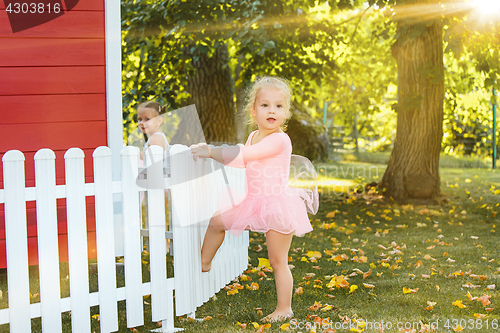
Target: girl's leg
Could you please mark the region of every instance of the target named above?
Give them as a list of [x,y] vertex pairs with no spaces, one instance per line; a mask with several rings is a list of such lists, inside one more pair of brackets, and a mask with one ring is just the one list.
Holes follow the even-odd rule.
[[291,306],[293,283],[293,278],[290,270],[288,266],[288,254],[293,234],[294,233],[284,234],[271,230],[266,233],[266,239],[270,264],[274,271],[277,295],[277,305],[275,311],[266,317],[268,319],[275,320],[288,315],[292,313]]
[[219,211],[217,211],[211,218],[204,238],[201,252],[201,256],[202,272],[208,272],[211,268],[211,264],[212,260],[223,241],[225,236],[225,229]]

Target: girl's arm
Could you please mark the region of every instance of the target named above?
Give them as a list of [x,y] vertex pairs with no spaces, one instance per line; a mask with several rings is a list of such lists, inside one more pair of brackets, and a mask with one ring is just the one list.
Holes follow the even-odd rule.
[[164,151],[165,149],[165,140],[162,135],[152,135],[149,140],[149,142],[148,146],[155,145],[161,146],[163,149]]
[[[266,137],[258,143],[253,145],[241,147],[237,146],[232,146],[220,148],[212,148],[211,150],[212,158],[219,162],[232,167],[245,168],[248,161],[263,159],[277,155],[282,151],[285,144],[283,137],[277,133],[274,133]],[[195,160],[199,157],[208,158],[210,153],[206,144],[199,144],[201,145],[190,146]]]
[[198,157],[205,158],[210,158],[210,154],[211,154],[211,158],[221,163],[225,163],[224,162],[222,155],[222,148],[211,148],[205,143],[201,143],[196,145],[191,145],[190,148],[193,155],[193,159],[196,161]]

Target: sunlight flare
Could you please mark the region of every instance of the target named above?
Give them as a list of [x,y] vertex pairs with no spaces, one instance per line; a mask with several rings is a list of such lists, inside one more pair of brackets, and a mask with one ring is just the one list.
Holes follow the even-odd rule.
[[481,13],[486,15],[486,14],[490,15],[499,14],[500,12],[500,1],[498,0],[474,0],[473,2],[474,4]]

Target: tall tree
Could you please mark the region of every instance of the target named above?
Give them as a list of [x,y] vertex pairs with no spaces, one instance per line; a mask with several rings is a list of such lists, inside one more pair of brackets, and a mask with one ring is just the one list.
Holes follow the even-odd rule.
[[[399,20],[398,25],[399,37],[393,46],[393,54],[396,59],[398,67],[398,81],[397,130],[394,146],[388,166],[380,184],[385,190],[386,195],[397,199],[416,198],[420,199],[433,198],[440,194],[439,161],[442,137],[444,87],[443,64],[443,32],[442,23],[437,20],[424,21],[412,19],[407,21]],[[421,32],[413,39],[411,35],[415,31]],[[418,0],[423,4],[425,0]]]
[[[467,43],[466,36],[467,29],[463,29],[467,17],[473,9],[471,3],[458,6],[447,0],[371,0],[370,4],[376,2],[381,6],[388,4],[393,5],[394,19],[397,23],[397,31],[392,53],[396,59],[398,67],[398,103],[393,107],[398,114],[396,138],[387,169],[379,185],[387,196],[401,201],[409,198],[424,199],[434,199],[440,195],[439,163],[443,129],[444,78],[443,59],[443,28],[444,24],[451,33],[447,42],[448,46],[452,45],[456,54],[462,53]],[[491,71],[489,66],[490,85],[498,75],[498,70]],[[477,57],[478,63],[484,63],[484,57]]]
[[232,143],[237,143],[236,137],[235,116],[235,107],[233,97],[233,84],[231,84],[232,78],[229,66],[229,60],[227,44],[221,43],[214,51],[213,55],[210,57],[206,54],[196,51],[198,55],[195,61],[191,61],[194,68],[194,75],[188,76],[188,90],[191,95],[190,104],[195,104],[197,108],[206,141],[213,144]]

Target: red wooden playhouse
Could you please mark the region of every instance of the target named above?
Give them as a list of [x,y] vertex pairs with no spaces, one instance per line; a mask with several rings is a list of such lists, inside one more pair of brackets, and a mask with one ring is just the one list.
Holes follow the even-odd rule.
[[[26,186],[32,188],[35,184],[34,163],[33,156],[39,149],[50,148],[56,153],[56,179],[58,185],[65,183],[64,154],[70,147],[79,147],[85,151],[86,182],[93,182],[92,151],[99,146],[109,146],[113,152],[113,178],[120,179],[119,153],[123,145],[122,134],[120,2],[115,0],[62,1],[62,15],[46,23],[14,33],[9,20],[6,3],[2,0],[0,6],[0,113],[2,117],[0,124],[0,157],[8,150],[19,150],[25,154]],[[36,227],[35,202],[27,202],[28,214],[28,249],[31,266],[38,263]],[[58,224],[60,261],[67,261],[67,239],[65,199],[58,199]],[[87,216],[89,248],[89,256],[95,256],[95,224],[93,204],[93,197],[89,197],[87,203]],[[4,223],[4,204],[0,204],[0,268],[6,268],[5,228]],[[3,170],[0,162],[0,188],[3,188]],[[120,223],[119,215],[115,215],[115,222]],[[123,244],[117,244],[118,249]]]

